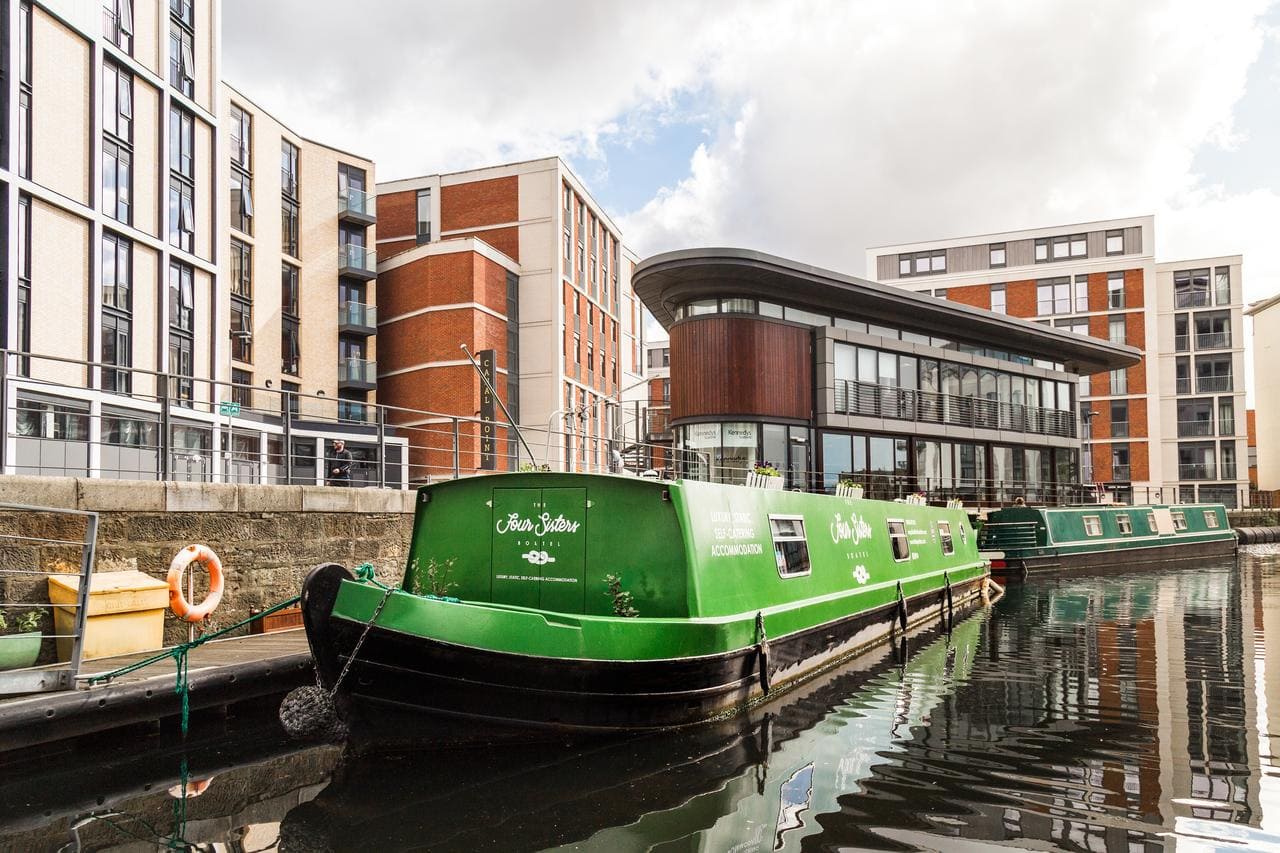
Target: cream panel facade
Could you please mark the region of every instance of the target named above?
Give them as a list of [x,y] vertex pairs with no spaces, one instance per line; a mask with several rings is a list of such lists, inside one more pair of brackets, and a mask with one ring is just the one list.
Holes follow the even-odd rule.
[[[159,311],[162,285],[166,285],[159,275],[159,258],[154,250],[135,242],[132,253],[133,275],[133,365],[138,368],[159,371],[158,345]],[[135,393],[146,396],[155,394],[156,388],[152,377],[144,374],[135,374],[133,380]]]
[[217,53],[219,49],[214,0],[194,0],[195,37],[194,42],[194,59],[196,67],[194,75],[194,99],[198,104],[211,113],[216,109],[216,89],[218,81]]
[[[33,350],[39,354],[84,360],[89,360],[87,299],[89,291],[89,221],[33,198],[31,214],[32,325]],[[39,360],[32,360],[32,377],[73,385],[82,385],[85,372],[80,367]]]
[[96,147],[96,140],[91,144],[90,95],[90,51],[88,43],[79,35],[52,17],[39,6],[35,4],[32,25],[32,87],[33,91],[32,146],[32,176],[35,181],[67,197],[85,204],[89,203],[90,159]]
[[1252,315],[1255,365],[1266,366],[1271,372],[1265,379],[1260,378],[1255,383],[1255,396],[1258,474],[1258,487],[1262,490],[1280,490],[1280,382],[1275,381],[1275,372],[1280,362],[1280,297]]
[[[167,51],[168,19],[168,4],[162,0],[134,0],[134,34],[133,57],[137,62],[163,79],[167,79],[167,68],[161,68],[160,57]],[[163,21],[165,26],[161,27]]]
[[[196,268],[194,275],[194,325],[193,374],[197,379],[214,377],[211,353],[215,328],[221,329],[226,325],[223,318],[215,319],[216,295],[212,287],[213,279],[207,272]],[[222,389],[217,392],[210,388],[208,384],[197,381],[195,385],[195,400],[211,402],[218,399],[217,393],[228,393]]]
[[160,236],[161,180],[162,171],[167,165],[167,158],[161,155],[158,119],[160,107],[160,92],[135,75],[134,84],[134,118],[133,123],[135,166],[134,171],[133,226],[153,236]]
[[[212,260],[213,226],[212,199],[213,175],[217,173],[212,160],[213,150],[213,130],[209,125],[197,118],[194,123],[195,129],[195,236],[195,254],[205,260]],[[167,165],[167,157],[162,161]]]
[[305,393],[314,393],[322,389],[327,396],[337,397],[338,334],[338,278],[339,240],[337,216],[337,159],[332,152],[294,138],[293,142],[300,146],[300,246],[303,262],[299,295],[301,361]]

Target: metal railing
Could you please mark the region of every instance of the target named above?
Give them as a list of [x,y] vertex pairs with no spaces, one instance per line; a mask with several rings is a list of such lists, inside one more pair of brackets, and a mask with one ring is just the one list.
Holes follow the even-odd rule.
[[1128,482],[1131,478],[1131,465],[1121,465],[1113,464],[1112,468],[1111,481]]
[[357,358],[339,359],[337,369],[339,382],[354,382],[368,384],[376,384],[377,378],[377,361]]
[[647,409],[645,435],[651,438],[664,438],[668,440],[672,437],[671,420],[669,408],[665,407],[651,407]]
[[1074,412],[996,401],[978,397],[954,395],[888,386],[852,380],[835,380],[834,409],[837,414],[869,416],[918,422],[1013,431],[1073,438],[1078,434]]
[[376,306],[352,301],[346,301],[339,304],[339,324],[369,328],[376,328],[377,322]]
[[1210,295],[1207,289],[1203,291],[1193,291],[1175,292],[1175,307],[1181,308],[1204,307],[1210,305]]
[[348,187],[339,190],[338,196],[340,213],[350,213],[363,217],[372,217],[376,215],[376,195]]
[[1208,333],[1196,333],[1196,350],[1209,349],[1231,348],[1231,339],[1230,332],[1208,332]]
[[1175,346],[1174,348],[1176,352],[1185,352],[1190,350],[1190,334],[1175,334]]
[[1191,393],[1191,385],[1189,377],[1177,377],[1175,380],[1175,393],[1180,394],[1187,394]]
[[340,270],[352,270],[376,275],[376,255],[375,250],[356,244],[348,243],[339,246],[339,264]]
[[1179,437],[1214,436],[1214,424],[1212,420],[1194,420],[1192,421],[1179,421],[1177,427]]
[[1196,381],[1197,393],[1206,393],[1231,391],[1233,386],[1233,379],[1231,374],[1225,375],[1198,376]]
[[[0,577],[51,577],[73,573],[71,555],[75,554],[78,572],[75,603],[29,602],[18,601],[11,593],[19,585],[11,585],[0,608],[7,622],[15,622],[24,612],[41,614],[39,621],[29,632],[0,634],[0,649],[18,652],[20,643],[30,647],[31,664],[0,672],[0,696],[70,689],[74,687],[82,661],[98,523],[98,513],[0,503],[0,512],[16,515],[10,532],[0,533],[0,539],[11,561],[25,547],[34,552],[36,568],[15,568],[11,565],[0,566]],[[78,541],[59,533],[64,525],[44,521],[49,515],[84,519],[83,536]],[[44,642],[54,640],[61,665],[40,665],[41,661],[51,656]],[[27,524],[36,517],[41,517],[41,523]],[[50,625],[54,630],[47,634],[44,629]]]
[[1179,464],[1178,468],[1180,480],[1210,480],[1217,479],[1217,466],[1213,463],[1196,463],[1192,464]]

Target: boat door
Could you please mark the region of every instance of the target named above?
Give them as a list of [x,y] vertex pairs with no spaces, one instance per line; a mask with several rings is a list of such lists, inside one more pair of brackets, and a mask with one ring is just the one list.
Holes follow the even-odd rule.
[[492,519],[491,598],[493,602],[562,612],[581,613],[584,608],[586,521],[586,489],[580,488],[521,489],[498,488],[493,490]]

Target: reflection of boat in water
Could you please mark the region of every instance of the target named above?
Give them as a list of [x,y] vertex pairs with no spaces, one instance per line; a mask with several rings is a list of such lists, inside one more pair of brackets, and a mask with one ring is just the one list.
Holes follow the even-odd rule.
[[936,619],[941,611],[976,598],[987,573],[967,517],[961,509],[708,483],[576,474],[526,473],[460,479],[424,487],[419,494],[408,564],[400,589],[355,580],[339,565],[318,566],[305,582],[302,604],[310,647],[326,687],[339,683],[344,701],[359,708],[413,708],[491,723],[608,730],[658,728],[698,722],[739,709],[779,685],[887,638],[895,623]]
[[911,637],[911,645],[926,643],[918,652],[883,647],[813,679],[734,720],[643,735],[590,740],[569,746],[559,743],[349,757],[317,799],[294,810],[282,825],[282,837],[326,838],[330,849],[534,850],[563,844],[587,850],[631,851],[676,844],[680,850],[795,850],[803,838],[821,829],[819,815],[838,809],[837,797],[855,791],[908,727],[926,723],[931,712],[970,670],[984,620],[977,616],[957,624],[949,637],[931,632]]

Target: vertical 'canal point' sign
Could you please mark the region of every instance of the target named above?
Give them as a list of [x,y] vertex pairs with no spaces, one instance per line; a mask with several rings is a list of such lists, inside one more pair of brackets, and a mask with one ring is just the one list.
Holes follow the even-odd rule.
[[496,350],[490,349],[477,352],[477,360],[485,380],[481,384],[480,394],[481,440],[481,468],[485,470],[496,470],[496,402],[490,388],[496,385]]

